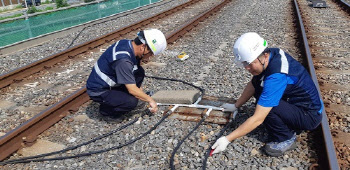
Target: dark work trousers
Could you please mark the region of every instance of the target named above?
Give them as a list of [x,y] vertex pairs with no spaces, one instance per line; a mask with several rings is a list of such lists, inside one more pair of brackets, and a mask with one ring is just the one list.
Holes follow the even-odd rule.
[[[100,113],[103,115],[117,116],[123,114],[132,110],[136,107],[138,103],[138,99],[134,96],[130,94],[125,86],[126,85],[122,85],[117,88],[113,88],[111,89],[99,96],[91,97],[91,99],[99,103],[100,103]],[[136,70],[134,74],[137,87],[139,87],[140,88],[145,76],[145,74],[144,69],[140,66],[138,66],[138,70]]]
[[281,99],[278,106],[274,106],[263,122],[269,134],[269,142],[282,142],[291,138],[296,131],[305,130],[312,130],[316,128],[320,123],[322,119],[322,115],[317,113],[317,111],[308,111],[291,104]]

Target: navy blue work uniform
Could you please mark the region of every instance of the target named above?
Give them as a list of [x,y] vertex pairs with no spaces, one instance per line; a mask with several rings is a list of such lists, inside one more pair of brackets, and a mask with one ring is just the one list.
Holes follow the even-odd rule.
[[272,107],[272,109],[265,119],[264,124],[268,131],[270,142],[282,142],[291,138],[294,134],[296,132],[303,130],[313,130],[319,125],[322,119],[322,114],[323,104],[316,87],[309,74],[305,68],[296,60],[282,50],[277,48],[270,48],[270,52],[269,63],[265,70],[259,75],[253,77],[252,82],[255,89],[254,97],[257,99],[257,104],[266,107]]
[[131,40],[120,40],[108,48],[101,56],[96,63],[87,81],[86,88],[87,86],[87,92],[91,99],[99,103],[100,103],[100,113],[104,115],[119,115],[132,110],[137,106],[138,100],[137,98],[130,94],[124,84],[136,84],[139,88],[143,81],[145,75],[144,70],[140,65],[140,61],[136,57],[133,51]]

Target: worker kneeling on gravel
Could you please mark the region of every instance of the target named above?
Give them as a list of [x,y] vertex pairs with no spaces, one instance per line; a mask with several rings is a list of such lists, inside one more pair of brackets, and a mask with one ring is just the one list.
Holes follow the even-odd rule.
[[87,92],[91,99],[101,104],[99,110],[102,115],[111,116],[119,116],[134,109],[138,103],[138,99],[148,102],[152,113],[157,112],[158,108],[156,102],[140,88],[145,76],[144,70],[140,65],[140,61],[144,55],[151,52],[155,55],[157,55],[164,51],[167,45],[166,39],[164,35],[160,30],[154,29],[144,30],[137,33],[137,37],[133,40],[128,40],[124,39],[117,42],[108,48],[100,57],[94,66],[86,84]]
[[269,135],[268,142],[265,146],[265,150],[268,155],[275,156],[283,155],[283,153],[296,147],[296,132],[303,130],[313,130],[321,123],[323,105],[315,85],[309,74],[303,66],[289,55],[282,50],[277,48],[268,48],[266,41],[256,33],[249,32],[244,34],[238,38],[234,45],[234,51],[235,59],[237,64],[242,64],[246,70],[250,72],[253,76],[252,80],[248,83],[243,92],[235,104],[225,104],[221,106],[227,111],[237,112],[237,109],[249,100],[253,95],[256,99],[257,103],[254,114],[235,130],[228,135],[220,138],[214,143],[212,149],[215,149],[213,153],[224,151],[229,143],[238,138],[247,134],[263,123],[267,130]]

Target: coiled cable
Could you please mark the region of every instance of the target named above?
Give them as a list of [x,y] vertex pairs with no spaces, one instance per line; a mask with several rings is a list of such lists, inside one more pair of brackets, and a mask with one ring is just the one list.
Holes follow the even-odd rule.
[[[35,159],[40,158],[48,156],[55,155],[76,149],[82,146],[87,145],[91,143],[109,136],[135,123],[139,118],[137,118],[122,126],[105,134],[104,134],[81,144],[57,151],[52,152],[38,155],[9,160],[0,162],[0,165],[13,164],[22,163],[37,162],[46,161],[61,160],[74,158],[88,156],[95,154],[106,152],[112,150],[118,149],[135,142],[148,134],[152,131],[172,113],[168,111],[167,111],[165,116],[149,130],[143,134],[136,138],[124,144],[105,149],[93,151],[88,152],[70,156],[64,156],[52,158]],[[202,95],[204,94],[204,89],[201,88],[192,84],[181,80],[151,76],[144,76],[146,77],[156,79],[174,81],[182,82],[183,83],[189,85],[198,89],[201,91]],[[147,108],[146,111],[144,111],[140,117],[142,117],[150,112]]]
[[[134,120],[118,128],[107,133],[92,139],[88,141],[75,146],[69,147],[68,148],[57,151],[52,152],[38,155],[20,158],[18,159],[9,160],[0,162],[0,165],[10,164],[23,163],[32,162],[30,161],[36,162],[41,161],[45,161],[45,159],[35,159],[58,154],[66,152],[72,150],[76,149],[82,146],[87,145],[96,141],[102,139],[111,135],[131,125],[135,123],[139,118],[135,118]],[[149,112],[148,108],[145,112],[144,111],[140,117],[142,117],[148,113]],[[59,159],[55,159],[53,160],[57,160]]]

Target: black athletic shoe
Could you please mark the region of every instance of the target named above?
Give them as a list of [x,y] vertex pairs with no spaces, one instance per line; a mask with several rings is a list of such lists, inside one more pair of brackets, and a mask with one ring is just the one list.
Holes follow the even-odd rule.
[[107,116],[113,118],[118,118],[127,113],[129,113],[125,111],[113,112],[107,112],[103,109],[103,105],[102,108],[100,105],[99,112],[102,116]]

